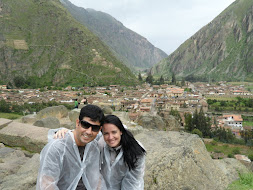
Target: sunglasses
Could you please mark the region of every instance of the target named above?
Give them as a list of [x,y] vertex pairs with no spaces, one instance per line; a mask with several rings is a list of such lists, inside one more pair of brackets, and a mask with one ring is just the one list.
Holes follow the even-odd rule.
[[81,126],[81,127],[85,129],[89,129],[91,127],[93,132],[98,132],[100,130],[101,126],[97,125],[90,124],[89,122],[82,120],[80,120]]

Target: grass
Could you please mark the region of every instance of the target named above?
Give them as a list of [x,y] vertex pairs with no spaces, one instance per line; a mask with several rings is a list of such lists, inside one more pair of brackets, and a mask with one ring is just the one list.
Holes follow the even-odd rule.
[[215,96],[207,96],[209,95],[205,96],[207,100],[208,99],[213,99],[211,100],[215,99],[219,101],[223,101],[221,100],[226,101],[230,101],[235,100],[236,101],[237,100],[236,97],[229,97],[219,96],[213,97]]
[[3,118],[13,120],[18,119],[22,117],[22,115],[20,115],[12,113],[4,113],[0,112],[0,118]]
[[243,126],[249,126],[253,127],[253,121],[243,121]]
[[229,144],[213,141],[211,142],[205,142],[205,146],[206,146],[208,152],[224,153],[225,157],[230,157],[227,155],[242,154],[248,156],[252,154],[253,154],[253,148],[247,147],[249,146],[233,144]]
[[228,186],[227,190],[252,190],[253,188],[253,173],[247,173],[243,174],[239,174],[240,179],[237,180],[232,183]]

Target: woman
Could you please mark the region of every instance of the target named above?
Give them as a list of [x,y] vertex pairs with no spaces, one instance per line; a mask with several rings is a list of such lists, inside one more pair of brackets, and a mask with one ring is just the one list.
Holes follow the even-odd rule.
[[[105,181],[108,190],[144,190],[144,179],[143,181],[145,166],[145,156],[146,152],[144,148],[139,144],[133,136],[131,132],[126,129],[123,125],[121,121],[117,116],[113,115],[106,115],[104,123],[102,127],[102,132],[103,136],[99,140],[99,145],[101,152],[101,157],[100,161],[101,167],[101,172]],[[55,137],[58,138],[64,137],[64,133],[68,130],[64,129],[58,131]]]
[[144,190],[144,183],[143,176],[144,178],[145,160],[145,154],[146,152],[142,146],[136,141],[131,132],[125,129],[121,121],[117,116],[113,115],[109,115],[105,117],[105,121],[102,127],[102,133],[104,138],[99,139],[99,143],[101,150],[101,172],[105,180],[108,189],[113,190]]

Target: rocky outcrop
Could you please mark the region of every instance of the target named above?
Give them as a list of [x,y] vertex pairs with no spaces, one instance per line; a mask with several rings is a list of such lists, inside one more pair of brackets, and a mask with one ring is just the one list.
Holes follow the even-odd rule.
[[111,107],[109,106],[102,106],[101,108],[105,115],[106,114],[113,114],[113,111]]
[[32,123],[36,122],[37,118],[36,119],[36,114],[30,114],[32,115],[27,115],[22,117],[21,119],[22,123]]
[[74,109],[70,111],[68,115],[68,116],[70,120],[70,121],[75,123],[77,121],[75,120],[79,118],[80,110],[81,109]]
[[4,128],[6,126],[10,123],[12,122],[12,120],[1,118],[0,123],[0,129]]
[[[237,168],[241,172],[248,172],[245,166],[235,159],[217,160],[213,160],[208,153],[202,140],[196,135],[186,133],[161,131],[153,131],[151,132],[144,132],[136,135],[136,138],[144,145],[147,152],[146,160],[145,179],[145,190],[152,190],[162,189],[171,190],[180,190],[184,189],[195,190],[208,190],[212,189],[219,190],[224,190],[230,182],[238,178]],[[237,165],[234,168],[233,165]]]
[[3,177],[11,175],[17,172],[18,170],[29,158],[25,156],[25,154],[21,151],[6,147],[2,147],[1,149],[0,147],[0,185],[3,181]]
[[181,126],[179,122],[179,121],[176,120],[176,118],[168,113],[163,113],[161,117],[162,117],[165,123],[166,127],[167,130],[172,131],[178,131],[182,130]]
[[60,123],[59,119],[58,119],[54,117],[46,117],[48,118],[44,118],[40,120],[38,120],[32,125],[40,127],[44,127],[52,129],[60,128]]
[[23,152],[22,151],[9,148],[5,147],[1,147],[3,148],[0,148],[0,160],[1,158],[0,167],[0,189],[5,190],[11,190],[15,189],[24,190],[35,190],[36,181],[39,165],[39,154],[36,154],[31,157],[33,158],[25,157]]
[[149,113],[145,113],[141,114],[137,120],[137,123],[142,126],[143,126],[144,129],[151,129],[166,130],[166,126],[162,118],[158,115],[154,116]]
[[22,147],[26,149],[27,150],[34,152],[40,152],[47,142],[47,134],[49,129],[47,128],[34,126],[29,124],[25,124],[17,122],[14,121],[7,125],[7,126],[0,130],[0,142],[5,144],[9,146],[18,147]]
[[68,116],[68,110],[65,106],[61,105],[59,106],[54,106],[46,108],[38,112],[36,117],[37,119],[41,119],[49,117],[54,117],[60,119]]

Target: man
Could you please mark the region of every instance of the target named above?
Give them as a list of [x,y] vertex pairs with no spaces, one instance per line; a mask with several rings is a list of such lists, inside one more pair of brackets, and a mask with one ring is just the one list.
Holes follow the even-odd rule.
[[92,105],[87,105],[81,109],[79,117],[76,121],[76,127],[74,131],[69,131],[64,138],[51,140],[43,149],[40,155],[40,167],[38,176],[36,190],[53,190],[57,189],[64,190],[80,190],[96,190],[99,185],[101,189],[106,189],[101,182],[101,176],[99,170],[99,161],[100,153],[97,142],[96,137],[100,130],[104,120],[104,115],[102,111],[98,106]]

